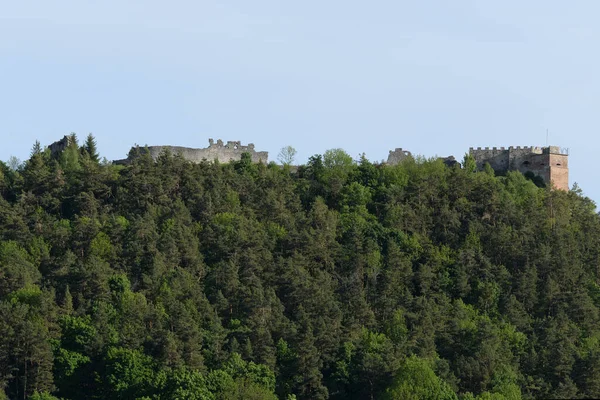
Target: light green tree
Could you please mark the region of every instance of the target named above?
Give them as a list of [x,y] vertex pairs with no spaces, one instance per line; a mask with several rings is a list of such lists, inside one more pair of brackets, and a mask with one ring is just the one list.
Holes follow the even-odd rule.
[[458,398],[449,385],[435,374],[428,361],[417,357],[413,355],[405,360],[395,377],[392,386],[387,389],[385,400],[457,400]]
[[18,158],[15,156],[10,156],[8,162],[7,161],[7,166],[13,171],[17,171],[21,166],[22,165],[22,161]]
[[293,163],[295,159],[295,157],[297,153],[296,149],[291,146],[287,146],[282,148],[279,153],[277,158],[280,162],[281,164],[285,165],[289,165]]

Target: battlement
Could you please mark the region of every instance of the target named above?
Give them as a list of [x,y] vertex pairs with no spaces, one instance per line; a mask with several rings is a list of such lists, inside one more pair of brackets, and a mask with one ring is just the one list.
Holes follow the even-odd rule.
[[484,157],[495,156],[502,152],[506,151],[514,154],[518,153],[523,155],[528,154],[548,154],[569,155],[569,149],[557,146],[547,146],[543,147],[537,146],[512,146],[508,147],[469,147],[469,154],[474,156],[479,155]]
[[569,148],[562,147],[556,146],[550,146],[543,148],[544,155],[545,154],[550,154],[565,155],[569,155]]
[[542,154],[544,149],[559,149],[555,146],[546,147],[532,146],[511,146],[509,147],[476,147],[478,148],[470,147],[469,150],[470,154],[475,153],[482,153],[480,152],[488,153],[492,152],[517,151],[525,153]]
[[489,164],[493,170],[499,173],[505,173],[509,171],[519,171],[523,173],[533,173],[543,179],[546,184],[551,184],[558,189],[568,190],[568,149],[555,146],[511,146],[507,148],[503,147],[485,147],[469,148],[469,154],[474,158],[478,168],[483,169],[486,164]]
[[471,152],[484,152],[497,151],[516,150],[538,154],[546,153],[553,154],[569,155],[569,148],[562,147],[558,146],[547,146],[543,147],[537,146],[511,146],[509,147],[470,147],[469,150]]
[[485,148],[480,147],[474,148],[475,147],[470,147],[469,150],[470,152],[475,151],[504,151],[507,149],[504,147],[499,147],[501,148],[493,147],[483,147]]

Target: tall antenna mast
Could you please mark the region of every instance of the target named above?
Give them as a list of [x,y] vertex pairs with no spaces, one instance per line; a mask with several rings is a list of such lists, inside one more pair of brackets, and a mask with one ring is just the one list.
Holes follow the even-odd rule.
[[546,146],[548,146],[548,138],[549,132],[547,128],[546,133]]

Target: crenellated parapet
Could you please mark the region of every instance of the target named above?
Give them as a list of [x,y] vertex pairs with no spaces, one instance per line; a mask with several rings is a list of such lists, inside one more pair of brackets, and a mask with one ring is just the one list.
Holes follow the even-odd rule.
[[469,150],[470,152],[477,151],[482,151],[486,152],[495,151],[504,151],[507,149],[504,147],[479,147],[473,148],[475,147],[470,147]]
[[[496,155],[501,152],[508,151],[516,151],[524,153],[541,154],[544,148],[537,146],[511,146],[507,147],[470,147],[469,151],[471,155],[476,154],[489,154]],[[554,148],[557,146],[549,146]]]

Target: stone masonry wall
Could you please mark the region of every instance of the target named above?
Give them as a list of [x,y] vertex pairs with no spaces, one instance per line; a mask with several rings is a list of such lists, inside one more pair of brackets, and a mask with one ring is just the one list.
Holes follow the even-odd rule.
[[263,151],[257,152],[254,148],[254,144],[251,143],[246,146],[242,145],[240,141],[228,141],[225,145],[222,140],[213,141],[213,139],[209,139],[209,147],[205,148],[191,148],[176,146],[148,146],[147,148],[153,159],[157,159],[160,154],[167,149],[174,154],[181,154],[185,159],[195,163],[199,163],[203,160],[212,161],[217,160],[223,163],[240,160],[243,153],[249,153],[252,161],[256,163],[261,162],[268,163],[268,152]]
[[469,148],[469,154],[474,158],[479,169],[483,169],[484,163],[489,163],[492,168],[496,171],[503,172],[507,171],[509,167],[509,154],[508,150],[503,147],[497,148],[496,147],[490,148],[483,148],[480,147],[476,148]]
[[387,164],[392,165],[396,165],[400,163],[406,159],[412,157],[412,155],[410,151],[403,150],[402,148],[396,148],[394,151],[390,150],[388,155]]
[[551,153],[550,156],[550,180],[555,188],[568,191],[569,189],[569,181],[568,177],[569,173],[568,166],[568,155],[562,154],[555,154]]
[[54,155],[59,153],[66,149],[69,145],[71,141],[71,140],[70,136],[65,136],[60,140],[55,142],[48,146],[50,153]]
[[519,146],[512,146],[508,148],[509,154],[509,170],[519,170],[522,163],[531,158],[538,160],[536,156],[543,154],[543,150],[541,147],[531,146],[527,146],[523,147]]
[[543,179],[546,184],[552,184],[556,189],[568,190],[568,156],[563,150],[556,146],[540,147],[519,147],[499,148],[470,148],[469,153],[474,158],[479,169],[482,169],[487,162],[496,172],[519,171],[523,173],[531,172]]

